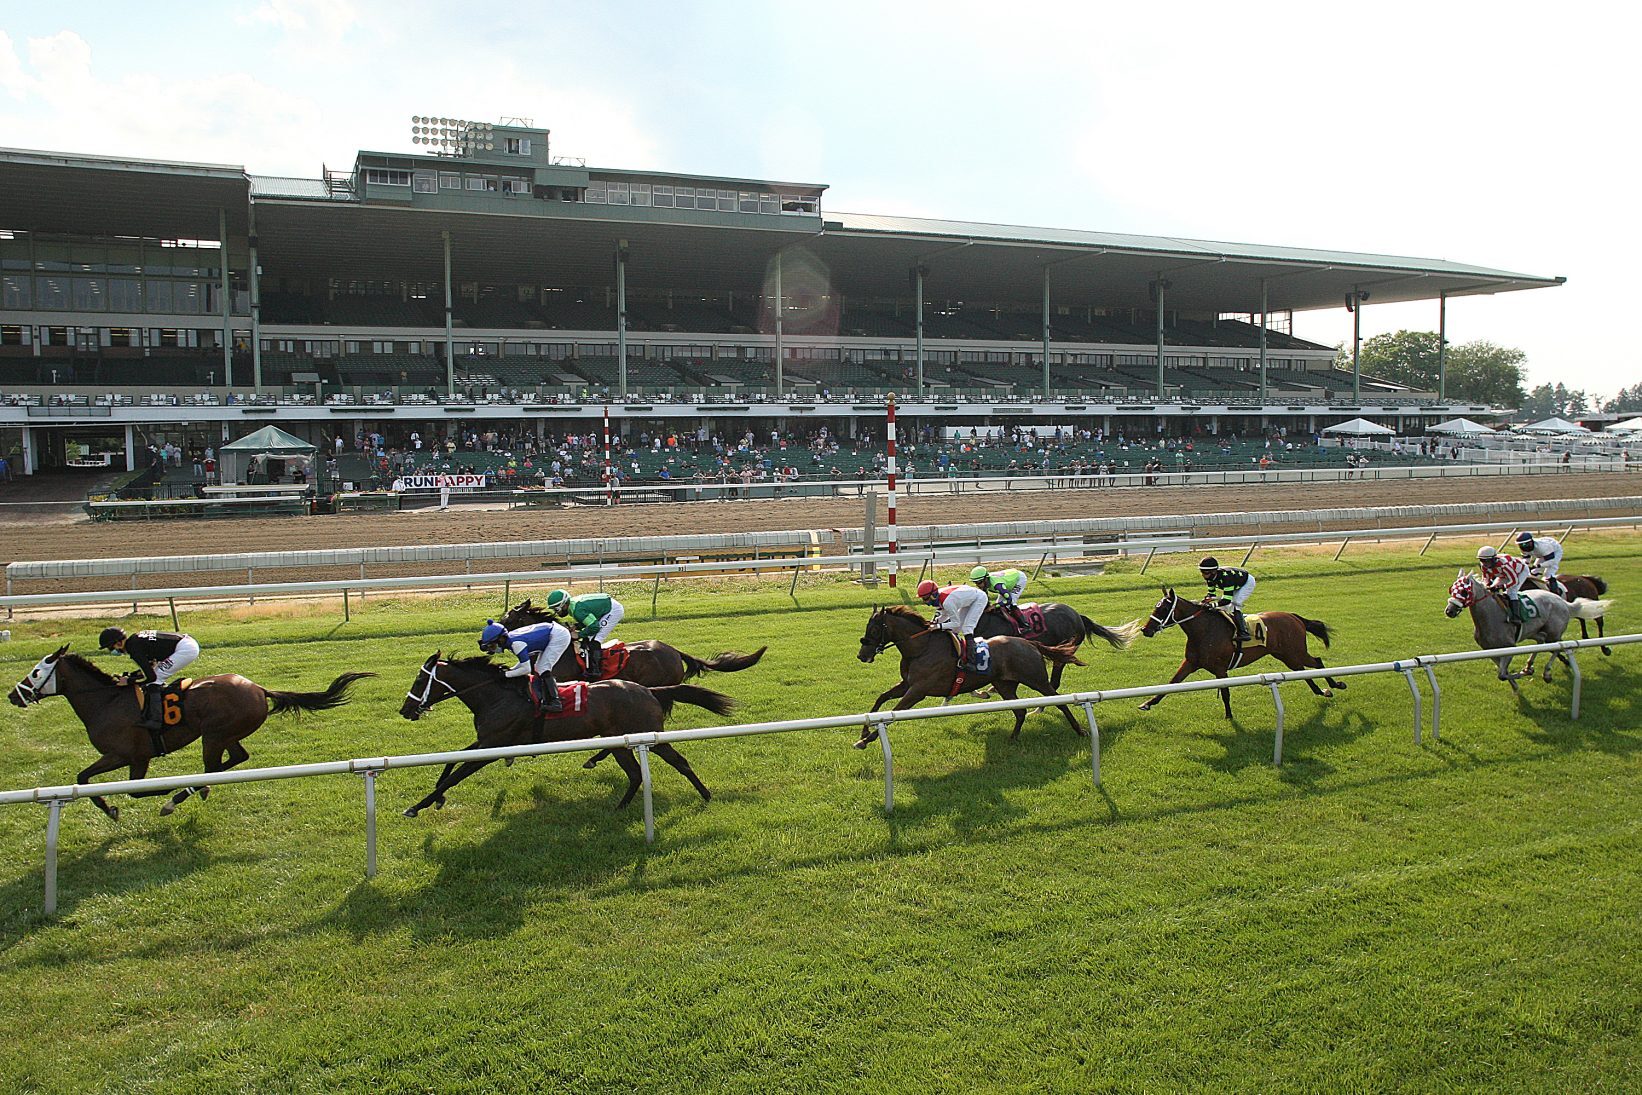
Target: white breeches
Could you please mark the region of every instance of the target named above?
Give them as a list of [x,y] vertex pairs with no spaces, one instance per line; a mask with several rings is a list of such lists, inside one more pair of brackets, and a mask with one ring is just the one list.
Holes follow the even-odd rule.
[[1240,609],[1249,598],[1257,585],[1255,578],[1251,576],[1241,587],[1230,595],[1229,600],[1233,607]]
[[[978,589],[964,589],[950,594],[935,618],[934,626],[966,636],[972,634],[989,602],[987,596]],[[968,593],[973,595],[960,598],[961,593]]]
[[1561,551],[1547,557],[1537,556],[1530,557],[1532,563],[1546,578],[1556,578],[1559,574],[1562,557]]
[[200,649],[196,640],[189,636],[185,636],[178,642],[175,652],[169,657],[154,664],[153,671],[156,679],[155,683],[163,684],[174,674],[197,659]]
[[612,601],[611,610],[599,619],[593,639],[601,643],[608,637],[615,627],[624,618],[624,607],[618,602]]

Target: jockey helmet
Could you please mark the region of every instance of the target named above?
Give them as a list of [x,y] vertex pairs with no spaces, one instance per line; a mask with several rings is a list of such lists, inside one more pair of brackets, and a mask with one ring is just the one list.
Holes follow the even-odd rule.
[[113,650],[118,648],[119,644],[127,638],[126,634],[120,627],[108,627],[103,630],[99,637],[99,646],[104,649]]
[[1219,565],[1218,560],[1212,557],[1205,557],[1199,564],[1200,571],[1211,571],[1219,569]]
[[1496,561],[1498,554],[1497,550],[1491,545],[1486,545],[1478,549],[1477,558],[1479,562],[1485,565],[1490,565]]
[[1532,532],[1524,530],[1517,535],[1516,540],[1519,546],[1526,550],[1533,547],[1536,538]]
[[969,577],[972,582],[983,582],[990,579],[990,573],[987,567],[983,565],[977,565],[970,573]]
[[936,595],[938,591],[938,586],[934,581],[926,579],[920,583],[916,589],[916,594],[919,599],[926,600]]
[[501,624],[493,620],[487,620],[487,624],[482,631],[479,640],[479,645],[482,650],[489,651],[496,649],[508,635],[507,629]]
[[570,595],[566,590],[556,589],[549,594],[546,600],[547,608],[559,615],[565,615],[569,610]]

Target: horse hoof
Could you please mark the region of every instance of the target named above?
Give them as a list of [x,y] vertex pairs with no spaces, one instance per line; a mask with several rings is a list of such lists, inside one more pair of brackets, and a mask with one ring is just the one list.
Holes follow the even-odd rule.
[[1347,684],[1344,682],[1340,682],[1333,685],[1334,688],[1342,691],[1347,689]]
[[583,763],[582,767],[586,770],[593,770],[596,766],[596,759],[591,757]]
[[176,805],[169,802],[161,808],[159,812],[161,817],[169,816],[175,811]]
[[1324,689],[1321,693],[1322,697],[1327,698],[1333,698],[1334,693],[1332,689]]
[[871,739],[864,738],[852,743],[854,748],[859,750],[863,750],[871,743]]
[[209,797],[211,789],[210,786],[203,786],[198,791],[198,796],[202,801]]
[[120,817],[120,809],[116,806],[110,806],[106,812],[111,820],[117,822]]
[[1143,703],[1138,706],[1138,710],[1144,712],[1150,710],[1152,705],[1149,703]]
[[404,809],[402,816],[409,818],[415,818],[418,814],[418,809],[414,807]]

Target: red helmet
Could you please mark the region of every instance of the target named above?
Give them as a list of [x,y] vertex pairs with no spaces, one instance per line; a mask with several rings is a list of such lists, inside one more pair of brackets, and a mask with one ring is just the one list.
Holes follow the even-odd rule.
[[917,586],[916,595],[919,599],[926,599],[935,595],[938,591],[938,585],[932,580],[926,579]]

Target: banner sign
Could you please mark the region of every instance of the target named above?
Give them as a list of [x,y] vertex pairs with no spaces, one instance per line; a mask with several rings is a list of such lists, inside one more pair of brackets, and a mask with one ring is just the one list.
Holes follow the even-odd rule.
[[392,489],[397,492],[423,490],[435,490],[443,488],[464,489],[483,489],[487,484],[487,474],[418,474],[399,477],[393,481]]

